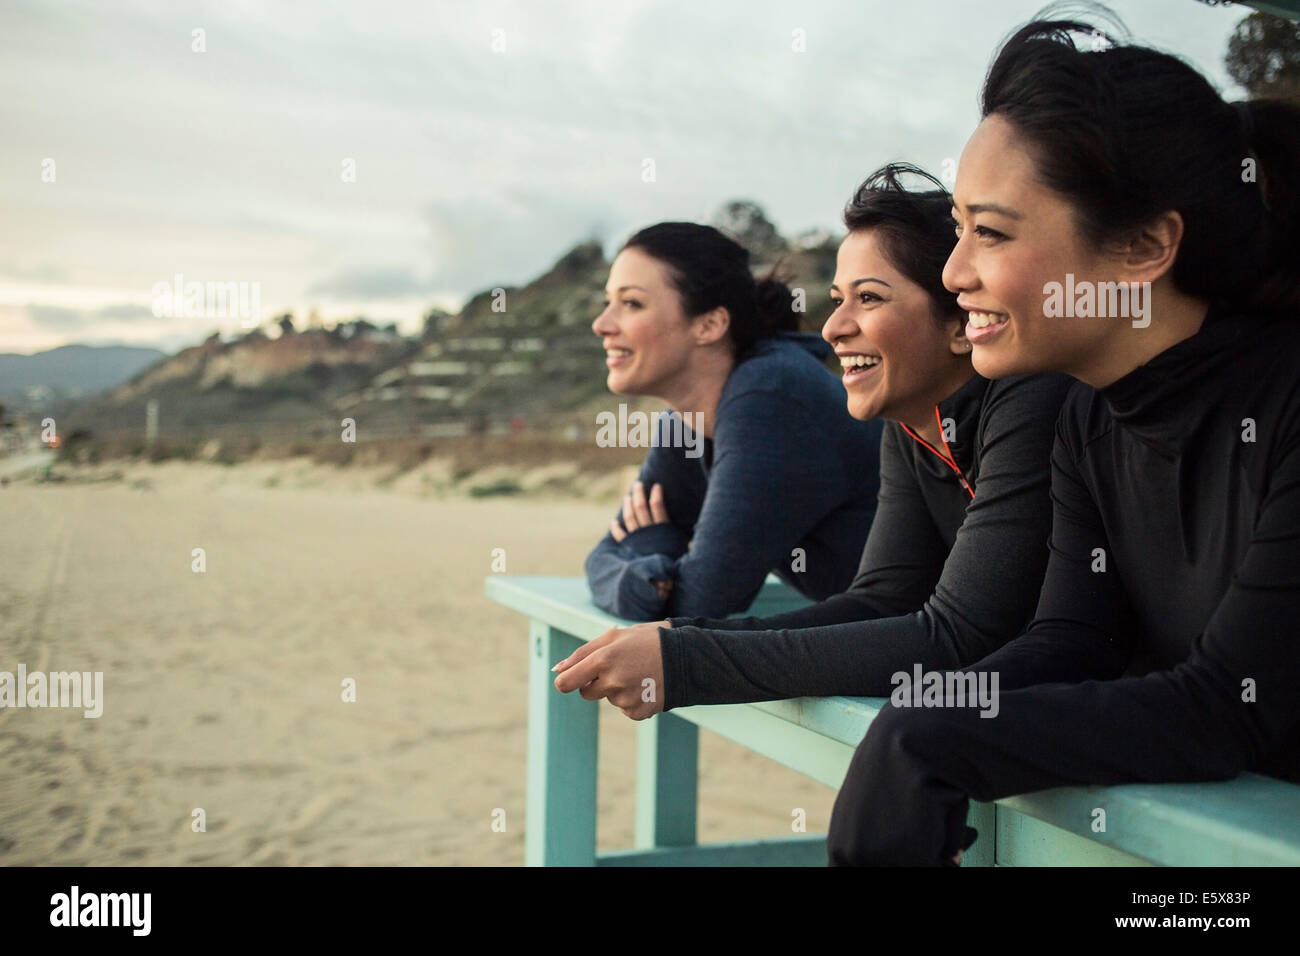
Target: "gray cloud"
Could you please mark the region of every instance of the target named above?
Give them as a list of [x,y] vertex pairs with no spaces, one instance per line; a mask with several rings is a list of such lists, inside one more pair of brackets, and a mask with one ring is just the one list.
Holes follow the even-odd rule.
[[309,294],[375,300],[392,299],[433,292],[434,288],[429,282],[420,280],[409,269],[395,268],[376,268],[345,271],[313,283],[308,290]]
[[126,304],[106,306],[93,311],[92,316],[96,318],[119,320],[151,320],[155,318],[150,308],[138,305]]
[[85,311],[57,306],[27,305],[27,312],[31,319],[37,324],[54,331],[71,331],[79,329],[85,326],[89,320],[89,316]]
[[72,277],[67,269],[50,263],[44,263],[28,268],[24,268],[11,262],[0,262],[0,276],[21,281],[29,281],[41,283],[66,283]]
[[28,304],[25,309],[33,322],[53,331],[67,332],[93,327],[98,321],[105,320],[122,321],[155,320],[150,307],[128,304],[112,305],[90,310],[38,304]]
[[431,281],[436,286],[475,291],[497,284],[520,284],[542,272],[576,243],[592,238],[604,240],[612,231],[610,212],[601,205],[587,201],[581,194],[558,195],[512,188],[473,201],[443,200],[427,204],[422,215],[431,237],[434,266]]

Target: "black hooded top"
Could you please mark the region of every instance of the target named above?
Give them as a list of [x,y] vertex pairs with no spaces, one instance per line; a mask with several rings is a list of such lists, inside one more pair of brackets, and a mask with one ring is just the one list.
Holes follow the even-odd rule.
[[[1300,782],[1300,409],[1300,324],[1294,316],[1241,316],[1215,306],[1198,332],[1102,390],[1076,385],[1065,402],[1053,455],[1051,554],[1035,618],[1027,633],[969,669],[998,671],[1002,691],[1024,687],[1023,716],[1044,739],[1033,745],[1070,765],[1060,773],[992,782],[989,792],[998,796],[1083,779],[1095,783],[1220,779],[1250,769]],[[982,728],[990,736],[1008,728]]]

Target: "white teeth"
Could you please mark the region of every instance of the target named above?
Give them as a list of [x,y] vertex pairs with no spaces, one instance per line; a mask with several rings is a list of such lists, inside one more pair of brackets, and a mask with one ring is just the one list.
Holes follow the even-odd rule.
[[971,325],[977,328],[983,328],[1002,323],[1007,321],[1009,317],[1005,314],[997,313],[970,311],[968,314]]
[[631,350],[614,348],[607,350],[607,356],[614,357],[623,357],[631,354]]
[[878,365],[882,359],[878,356],[853,355],[855,356],[841,356],[841,365],[846,369]]

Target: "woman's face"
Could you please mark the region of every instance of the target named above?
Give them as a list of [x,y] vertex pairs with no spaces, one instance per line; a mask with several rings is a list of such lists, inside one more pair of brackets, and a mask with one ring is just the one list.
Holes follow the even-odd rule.
[[606,307],[593,323],[593,331],[602,338],[606,356],[608,389],[616,394],[664,396],[675,392],[674,382],[688,372],[695,345],[690,323],[683,311],[679,293],[671,283],[667,266],[635,247],[620,252],[612,264],[605,290]]
[[874,230],[850,232],[839,247],[831,297],[835,308],[821,332],[840,358],[850,415],[861,420],[879,417],[915,424],[933,417],[933,407],[952,390],[955,375],[969,377],[970,368],[956,322],[936,322],[929,293],[895,269],[881,251]]
[[1094,365],[1119,327],[1115,319],[1047,314],[1050,282],[1066,289],[1069,275],[1077,289],[1080,282],[1106,282],[1116,279],[1114,265],[1086,242],[1077,229],[1074,211],[1066,199],[1040,182],[1032,156],[1013,124],[996,113],[983,120],[966,145],[961,158],[954,190],[954,214],[959,240],[943,271],[944,286],[958,294],[958,304],[971,315],[965,331],[973,347],[972,359],[975,370],[989,379],[1051,370],[1073,373]]

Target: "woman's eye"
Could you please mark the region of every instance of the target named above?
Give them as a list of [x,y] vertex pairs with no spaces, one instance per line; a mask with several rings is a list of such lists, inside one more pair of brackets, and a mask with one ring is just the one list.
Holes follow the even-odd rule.
[[861,291],[858,297],[860,302],[867,304],[874,301],[883,301],[879,295],[868,291]]
[[839,308],[843,303],[843,299],[835,296],[831,296],[830,301],[834,308]]
[[996,240],[1006,238],[1004,234],[984,226],[976,226],[974,230],[977,236],[985,239]]
[[624,304],[628,307],[632,309],[636,309],[641,308],[641,303],[638,301],[628,299],[630,300],[624,300]]

